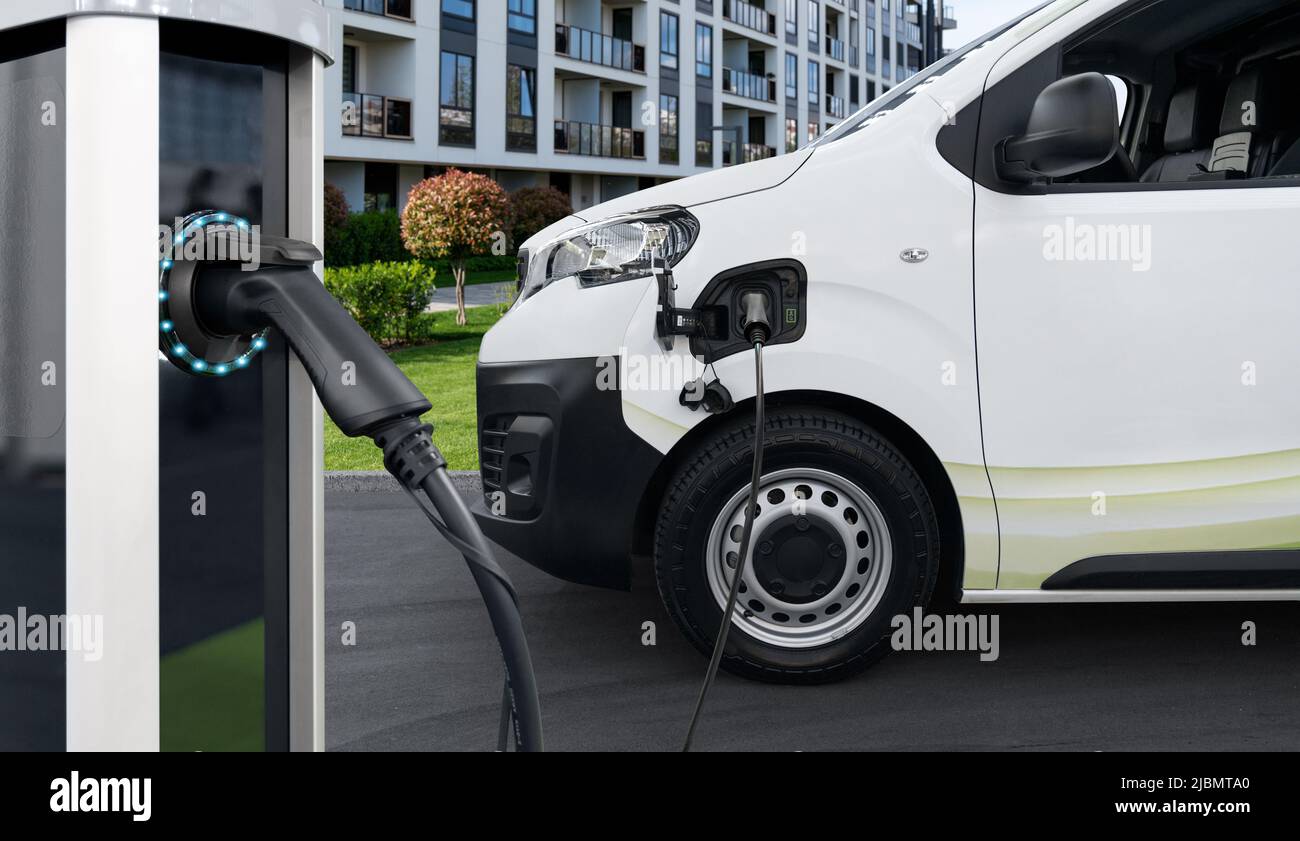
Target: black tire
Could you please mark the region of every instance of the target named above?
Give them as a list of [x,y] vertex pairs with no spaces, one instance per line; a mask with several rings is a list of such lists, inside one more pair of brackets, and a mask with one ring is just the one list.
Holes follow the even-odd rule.
[[[782,647],[749,635],[739,624],[731,628],[721,667],[738,676],[768,682],[810,684],[840,680],[865,669],[888,653],[892,618],[929,602],[939,567],[939,526],[929,493],[911,464],[893,444],[859,421],[842,414],[815,408],[783,407],[770,410],[766,419],[764,476],[788,468],[814,468],[844,477],[868,494],[882,514],[892,543],[892,565],[877,605],[858,626],[838,640],[813,648]],[[715,431],[685,458],[668,483],[657,522],[654,545],[655,578],[665,607],[688,638],[706,657],[711,653],[723,612],[709,584],[705,567],[706,545],[715,520],[740,488],[747,488],[751,477],[754,427],[752,418],[738,418]]]

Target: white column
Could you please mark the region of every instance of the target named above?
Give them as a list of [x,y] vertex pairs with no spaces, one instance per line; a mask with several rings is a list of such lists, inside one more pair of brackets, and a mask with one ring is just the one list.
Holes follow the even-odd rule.
[[[324,578],[323,409],[302,364],[291,353],[289,363],[289,623],[290,672],[289,679],[290,749],[295,751],[324,750]],[[320,117],[323,112],[324,72],[322,59],[305,49],[294,48],[289,70],[289,236],[310,241],[323,249],[324,123]]]
[[67,21],[66,127],[67,147],[66,375],[67,399],[66,608],[69,614],[103,616],[102,659],[90,663],[77,651],[67,653],[67,746],[69,750],[157,750],[159,746],[159,620],[158,597],[159,378],[157,309],[159,30],[156,18],[120,16],[75,16]]

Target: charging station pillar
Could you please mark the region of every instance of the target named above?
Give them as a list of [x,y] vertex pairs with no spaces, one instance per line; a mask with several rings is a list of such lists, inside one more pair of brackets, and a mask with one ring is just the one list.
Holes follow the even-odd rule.
[[123,0],[49,0],[0,6],[0,264],[0,750],[310,750],[323,748],[323,566],[322,413],[303,368],[275,337],[249,368],[227,378],[193,377],[159,356],[159,233],[195,210],[218,209],[244,218],[265,234],[323,242],[323,69],[328,60],[330,19],[316,0],[177,0],[162,5]]

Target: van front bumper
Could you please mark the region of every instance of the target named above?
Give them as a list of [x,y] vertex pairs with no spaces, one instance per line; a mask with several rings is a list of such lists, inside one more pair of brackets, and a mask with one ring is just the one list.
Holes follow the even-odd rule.
[[543,571],[572,582],[627,590],[630,583],[629,560],[640,499],[664,456],[628,428],[624,421],[619,390],[597,388],[598,359],[584,358],[511,363],[478,363],[477,371],[478,441],[484,494],[471,507],[487,538]]

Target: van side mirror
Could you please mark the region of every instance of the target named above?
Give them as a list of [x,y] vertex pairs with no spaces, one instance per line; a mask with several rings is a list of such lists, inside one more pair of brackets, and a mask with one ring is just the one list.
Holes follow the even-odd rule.
[[1046,178],[1061,178],[1089,170],[1109,161],[1119,146],[1118,113],[1114,86],[1103,74],[1090,72],[1063,78],[1045,88],[1037,97],[1024,134],[1005,138],[995,147],[996,169],[1000,179],[1016,182],[1030,182]]

